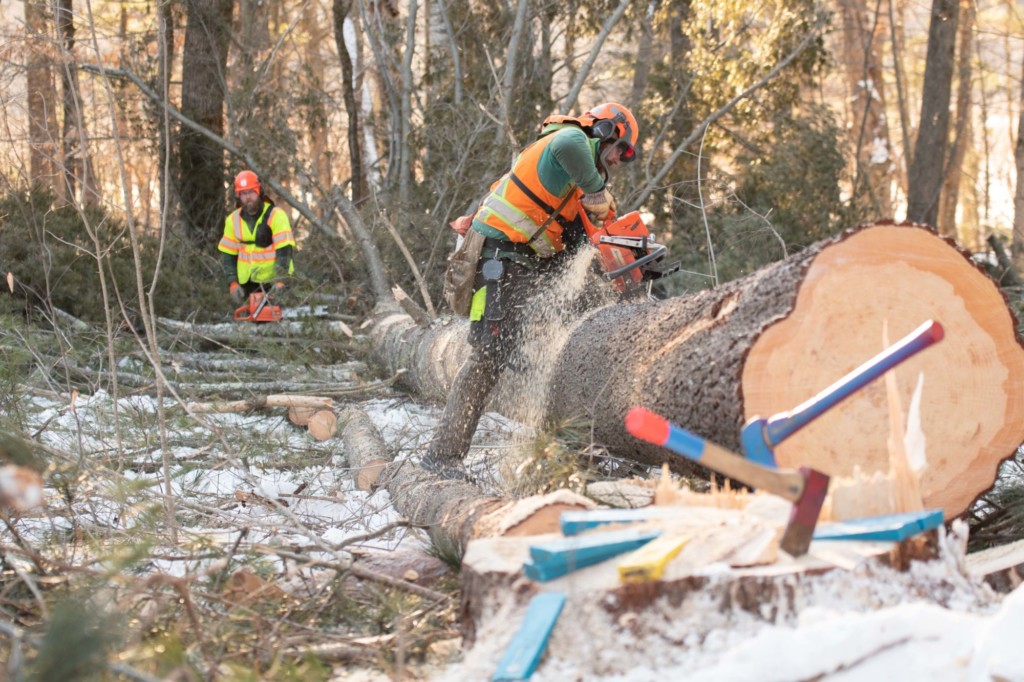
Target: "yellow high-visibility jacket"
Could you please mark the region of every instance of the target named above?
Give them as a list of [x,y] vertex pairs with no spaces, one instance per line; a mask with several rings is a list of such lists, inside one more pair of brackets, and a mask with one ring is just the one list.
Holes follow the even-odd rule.
[[[289,264],[287,273],[276,273],[276,250],[289,246],[295,247],[295,243],[288,216],[285,211],[274,206],[269,202],[264,202],[262,210],[252,229],[241,216],[241,209],[236,209],[226,219],[223,235],[218,246],[220,252],[231,255],[237,255],[237,278],[240,285],[251,281],[257,283],[271,281],[277,276],[294,274],[294,259]],[[272,233],[273,241],[269,247],[261,248],[254,243],[255,227],[259,225],[267,211],[271,211],[268,221]]]

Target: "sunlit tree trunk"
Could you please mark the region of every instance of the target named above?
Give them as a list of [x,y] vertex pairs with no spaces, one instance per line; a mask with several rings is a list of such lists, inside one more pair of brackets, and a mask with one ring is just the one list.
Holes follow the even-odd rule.
[[325,91],[326,71],[326,61],[321,53],[321,46],[327,42],[331,33],[330,27],[322,23],[319,11],[307,11],[300,20],[300,30],[311,39],[306,45],[303,57],[311,79],[311,86],[308,122],[308,162],[312,167],[318,183],[326,190],[334,184],[328,124],[328,110],[333,108]]
[[844,0],[840,5],[842,14],[844,58],[851,103],[852,136],[855,146],[855,169],[854,199],[864,196],[873,214],[879,218],[892,216],[891,185],[893,158],[886,115],[886,98],[883,73],[883,43],[888,32],[887,23],[880,1]]
[[959,239],[962,244],[976,248],[978,243],[972,244],[968,239],[968,230],[958,228],[956,213],[960,198],[961,183],[964,176],[962,167],[965,161],[968,147],[973,136],[973,127],[971,121],[973,114],[971,98],[973,83],[972,79],[973,37],[975,18],[975,6],[972,0],[961,0],[961,17],[959,32],[959,45],[957,57],[957,87],[955,137],[949,154],[948,171],[944,179],[937,225],[941,234]]
[[1024,76],[1022,74],[1019,107],[1019,117],[1015,150],[1016,186],[1014,201],[1014,213],[1012,249],[1015,258],[1019,266],[1024,260]]
[[78,67],[74,53],[75,37],[74,9],[72,0],[56,0],[56,19],[62,54],[62,67],[61,71],[63,111],[62,147],[64,181],[68,200],[74,201],[76,197],[85,205],[94,205],[100,200],[90,156],[88,140],[77,73]]
[[[171,102],[170,88],[171,84],[170,80],[173,69],[175,35],[174,30],[175,23],[172,8],[172,0],[161,0],[158,9],[158,46],[157,87],[160,98],[165,102]],[[161,112],[157,125],[159,157],[157,161],[161,207],[160,214],[165,226],[173,211],[172,206],[177,207],[177,200],[172,190],[169,174],[171,153],[170,148],[171,135],[170,120],[166,112]]]
[[[346,39],[346,26],[351,27],[353,19],[349,16],[352,6],[351,0],[334,0],[332,10],[334,37],[342,72],[342,96],[348,120],[347,136],[351,182],[351,194],[354,205],[360,205],[368,195],[367,185],[363,167],[360,131],[361,123],[360,107],[356,96],[357,86],[350,47]],[[354,40],[351,47],[355,47]]]
[[896,177],[899,190],[905,198],[907,194],[906,178],[912,156],[911,149],[912,145],[910,115],[908,108],[908,97],[907,86],[903,64],[905,39],[904,22],[904,4],[898,0],[887,0],[893,75],[897,98],[897,110],[900,129],[901,149],[901,161]]
[[404,216],[410,207],[410,197],[413,167],[413,155],[410,143],[410,138],[412,131],[412,103],[415,80],[413,69],[413,58],[415,54],[416,38],[416,18],[418,11],[418,3],[414,0],[407,0],[406,34],[401,69],[401,100],[399,183],[399,194],[400,224],[404,224]]
[[26,62],[30,149],[30,181],[50,190],[59,199],[63,199],[65,186],[60,176],[59,170],[61,163],[57,142],[59,135],[56,116],[57,94],[54,82],[52,53],[46,47],[51,44],[51,25],[48,19],[45,0],[25,0],[25,20],[29,35],[29,47]]
[[[182,92],[181,113],[219,136],[224,134],[224,105],[226,86],[225,77],[233,0],[186,0],[187,20],[182,68]],[[225,170],[223,153],[220,146],[191,129],[182,128],[176,144],[178,193],[188,236],[196,245],[206,248],[215,241],[222,228],[221,220],[224,214]]]
[[958,0],[933,0],[928,42],[920,122],[913,157],[908,175],[908,220],[935,225],[938,216],[939,198],[947,165],[947,151],[949,132],[949,110],[958,18]]

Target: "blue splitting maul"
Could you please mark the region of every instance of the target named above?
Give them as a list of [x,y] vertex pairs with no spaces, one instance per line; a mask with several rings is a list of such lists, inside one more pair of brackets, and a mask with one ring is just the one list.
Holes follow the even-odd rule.
[[777,467],[773,448],[829,409],[886,372],[917,353],[944,338],[944,331],[940,322],[929,320],[892,346],[852,371],[818,394],[789,411],[780,413],[766,419],[755,415],[741,430],[740,441],[743,452],[748,459],[765,466]]

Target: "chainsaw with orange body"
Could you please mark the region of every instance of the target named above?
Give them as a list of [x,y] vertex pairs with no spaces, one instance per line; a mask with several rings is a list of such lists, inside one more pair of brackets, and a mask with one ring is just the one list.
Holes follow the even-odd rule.
[[585,231],[591,243],[599,252],[603,279],[613,283],[617,290],[622,293],[633,290],[645,282],[660,278],[679,270],[680,262],[666,263],[667,246],[657,243],[640,216],[639,212],[633,211],[617,218],[612,212],[601,226],[595,225],[582,207],[579,213]]
[[245,321],[257,323],[270,322],[276,322],[282,320],[282,311],[281,306],[271,304],[271,295],[257,291],[250,294],[247,305],[241,306],[234,311],[234,320],[239,321]]

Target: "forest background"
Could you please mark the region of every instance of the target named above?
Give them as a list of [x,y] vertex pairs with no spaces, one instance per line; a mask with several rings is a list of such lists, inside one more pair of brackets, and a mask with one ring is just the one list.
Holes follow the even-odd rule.
[[[93,373],[85,382],[76,354],[120,368],[124,344],[155,345],[157,317],[216,323],[231,313],[216,245],[233,202],[230,179],[245,167],[259,173],[275,201],[289,212],[299,240],[292,302],[327,303],[358,321],[398,283],[432,314],[437,311],[445,262],[456,238],[446,223],[469,210],[552,113],[578,113],[601,101],[620,101],[636,113],[641,129],[638,160],[610,179],[621,210],[639,209],[684,270],[658,286],[657,295],[676,295],[719,285],[862,222],[889,218],[925,222],[956,241],[1001,280],[1012,307],[1021,308],[1014,261],[1024,257],[1024,23],[1020,5],[1010,0],[721,2],[462,0],[0,0],[0,271],[13,273],[15,294],[2,314],[1,426],[12,434],[47,428],[24,402],[23,385],[53,349],[49,385],[70,393],[84,386],[118,395],[116,374]],[[65,313],[103,328],[103,339],[36,338],[18,330],[24,315],[56,319]],[[316,349],[304,362],[349,360],[350,348],[295,341],[276,356],[283,363]],[[69,508],[84,477],[80,430],[72,475],[60,483]],[[33,592],[19,621],[45,621],[45,600]],[[181,649],[218,662],[208,647],[179,632]],[[253,660],[260,660],[262,635],[249,633]],[[171,620],[192,608],[177,602],[164,613]]]
[[[668,283],[669,294],[716,285],[867,219],[902,218],[931,224],[972,252],[988,251],[995,236],[1020,252],[1024,239],[1024,189],[1019,186],[1022,58],[1021,8],[1014,2],[818,2],[786,0],[757,5],[741,2],[423,2],[212,1],[18,2],[0,1],[4,22],[1,174],[4,196],[0,257],[31,289],[73,313],[98,319],[107,291],[86,271],[79,288],[65,265],[37,261],[48,234],[112,264],[114,280],[131,300],[154,292],[158,311],[186,315],[213,308],[203,298],[222,286],[215,245],[232,202],[230,179],[244,167],[258,171],[279,204],[287,205],[301,237],[300,277],[318,287],[366,303],[371,293],[366,263],[343,216],[361,215],[392,281],[418,293],[432,312],[454,235],[443,226],[472,206],[551,112],[577,113],[601,101],[618,100],[636,112],[642,129],[639,161],[611,180],[621,209],[640,208],[688,272]],[[142,247],[142,289],[115,264],[133,241]],[[41,231],[38,217],[58,208]]]

